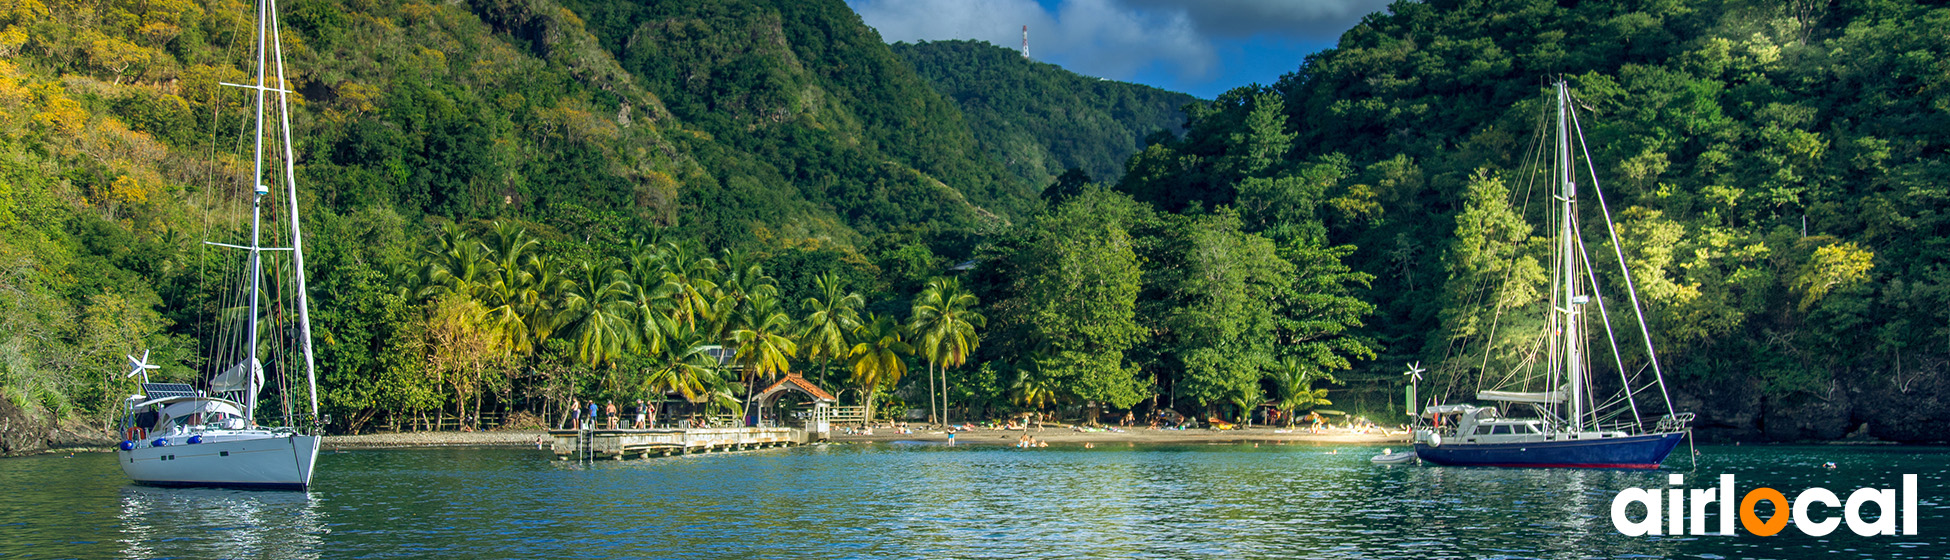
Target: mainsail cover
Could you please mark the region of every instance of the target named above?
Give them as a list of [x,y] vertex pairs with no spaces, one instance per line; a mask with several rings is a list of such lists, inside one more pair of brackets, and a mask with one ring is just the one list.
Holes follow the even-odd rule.
[[1490,401],[1523,403],[1552,404],[1566,402],[1569,389],[1568,385],[1555,390],[1543,392],[1482,391],[1477,392],[1477,399]]
[[212,380],[210,389],[211,393],[217,393],[237,391],[244,391],[252,387],[262,387],[264,379],[261,363],[256,360],[249,360],[250,369],[249,381],[250,385],[246,385],[245,362],[240,362],[227,369]]

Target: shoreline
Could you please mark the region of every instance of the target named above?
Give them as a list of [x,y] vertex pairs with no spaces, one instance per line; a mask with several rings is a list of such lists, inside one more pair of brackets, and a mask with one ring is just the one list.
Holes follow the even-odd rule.
[[[956,432],[956,444],[990,444],[1011,445],[1025,434],[1052,444],[1115,443],[1146,444],[1221,444],[1225,443],[1316,444],[1366,445],[1371,444],[1408,444],[1411,436],[1407,433],[1362,433],[1337,430],[1314,434],[1302,429],[1279,429],[1260,427],[1225,430],[1194,429],[1186,430],[1152,430],[1141,428],[1118,432],[1084,432],[1065,427],[1052,426],[1040,431],[1033,429],[979,429]],[[838,443],[855,443],[909,441],[946,443],[949,439],[947,433],[939,430],[916,430],[912,433],[903,434],[877,428],[875,435],[833,433],[830,441]]]
[[[1277,445],[1408,445],[1410,435],[1405,433],[1363,433],[1340,431],[1312,434],[1302,429],[1289,430],[1260,427],[1229,430],[1132,430],[1121,432],[1080,432],[1067,427],[1049,426],[1044,431],[984,429],[956,432],[956,444],[993,445],[1012,445],[1025,433],[1054,445],[1106,444],[1157,445],[1237,444],[1258,443]],[[397,432],[326,436],[321,443],[321,451],[368,449],[451,447],[533,447],[546,430],[508,430],[473,432]],[[945,443],[949,440],[945,431],[921,429],[905,435],[877,427],[875,435],[849,434],[835,430],[828,441],[841,444],[906,442]],[[1782,446],[1805,445],[1875,446],[1894,445],[1943,446],[1950,442],[1826,441],[1815,440],[1788,442],[1744,442],[1748,445]],[[38,455],[113,452],[114,446],[77,443],[9,456],[23,457]],[[1730,442],[1713,445],[1738,445]]]
[[[1134,430],[1122,432],[1082,432],[1063,427],[1052,426],[1040,432],[1030,428],[1027,434],[1052,444],[1112,443],[1161,444],[1267,443],[1279,445],[1292,444],[1407,444],[1410,434],[1398,433],[1394,434],[1341,432],[1310,434],[1301,429],[1292,430],[1260,428],[1225,430]],[[477,432],[399,432],[325,437],[320,448],[325,450],[430,447],[534,447],[536,438],[547,433],[543,429]],[[828,441],[835,443],[865,443],[907,441],[946,443],[949,439],[946,432],[938,430],[916,430],[912,433],[903,434],[877,428],[875,435],[848,434],[835,430]],[[1012,445],[1026,430],[976,429],[956,433],[956,443]]]
[[470,432],[444,431],[428,432],[393,432],[352,435],[325,436],[320,446],[321,450],[401,448],[426,447],[535,447],[537,437],[545,434],[543,430],[472,431]]

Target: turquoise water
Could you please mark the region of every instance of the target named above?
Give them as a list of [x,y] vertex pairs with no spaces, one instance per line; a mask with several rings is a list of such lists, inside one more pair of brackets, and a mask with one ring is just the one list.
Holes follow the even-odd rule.
[[[127,484],[109,453],[0,459],[0,558],[1573,558],[1925,558],[1950,556],[1950,503],[1945,503],[1950,449],[1910,447],[1702,447],[1699,465],[1655,472],[1376,466],[1367,461],[1380,447],[1208,445],[1017,448],[894,443],[825,446],[578,465],[531,449],[361,450],[323,454],[314,490],[306,493],[147,488]],[[1799,489],[1821,485],[1845,498],[1857,487],[1897,488],[1904,473],[1920,474],[1920,530],[1917,536],[1859,537],[1845,527],[1819,540],[1789,528],[1777,537],[1624,537],[1610,524],[1610,499],[1625,487],[1666,488],[1671,473],[1688,474],[1688,487],[1710,487],[1721,473],[1738,475],[1740,492],[1765,484],[1795,497]]]

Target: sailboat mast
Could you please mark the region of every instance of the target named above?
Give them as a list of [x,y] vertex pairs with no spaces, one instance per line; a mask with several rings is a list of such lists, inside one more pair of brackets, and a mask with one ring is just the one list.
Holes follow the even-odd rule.
[[276,0],[263,0],[268,6],[275,63],[278,81],[278,100],[283,142],[284,177],[287,190],[297,309],[299,320],[299,342],[307,375],[310,413],[315,423],[318,418],[318,399],[311,331],[308,314],[308,301],[303,246],[299,217],[299,203],[295,180],[295,161],[291,139],[290,117],[281,42]]
[[254,424],[258,387],[256,381],[258,369],[258,330],[262,268],[261,227],[262,199],[269,191],[263,180],[264,145],[263,140],[265,92],[264,88],[266,55],[265,42],[265,19],[268,0],[260,0],[258,4],[258,38],[255,109],[254,168],[253,181],[252,228],[250,251],[249,307],[246,332],[247,342],[247,360],[244,375],[247,394],[244,411],[247,422]]
[[1559,179],[1562,189],[1560,198],[1561,218],[1560,233],[1561,249],[1561,280],[1563,288],[1563,342],[1566,378],[1569,385],[1570,420],[1573,431],[1584,432],[1581,362],[1577,315],[1576,232],[1573,226],[1575,190],[1571,165],[1566,84],[1560,80],[1556,85],[1559,116],[1557,138]]

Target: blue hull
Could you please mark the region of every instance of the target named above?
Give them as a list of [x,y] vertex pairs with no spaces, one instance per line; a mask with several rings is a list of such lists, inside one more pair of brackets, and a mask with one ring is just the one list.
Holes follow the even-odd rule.
[[1446,443],[1436,448],[1423,443],[1414,444],[1417,453],[1423,460],[1442,465],[1461,466],[1604,468],[1628,468],[1657,469],[1681,440],[1683,433],[1657,434],[1596,439],[1511,443]]

